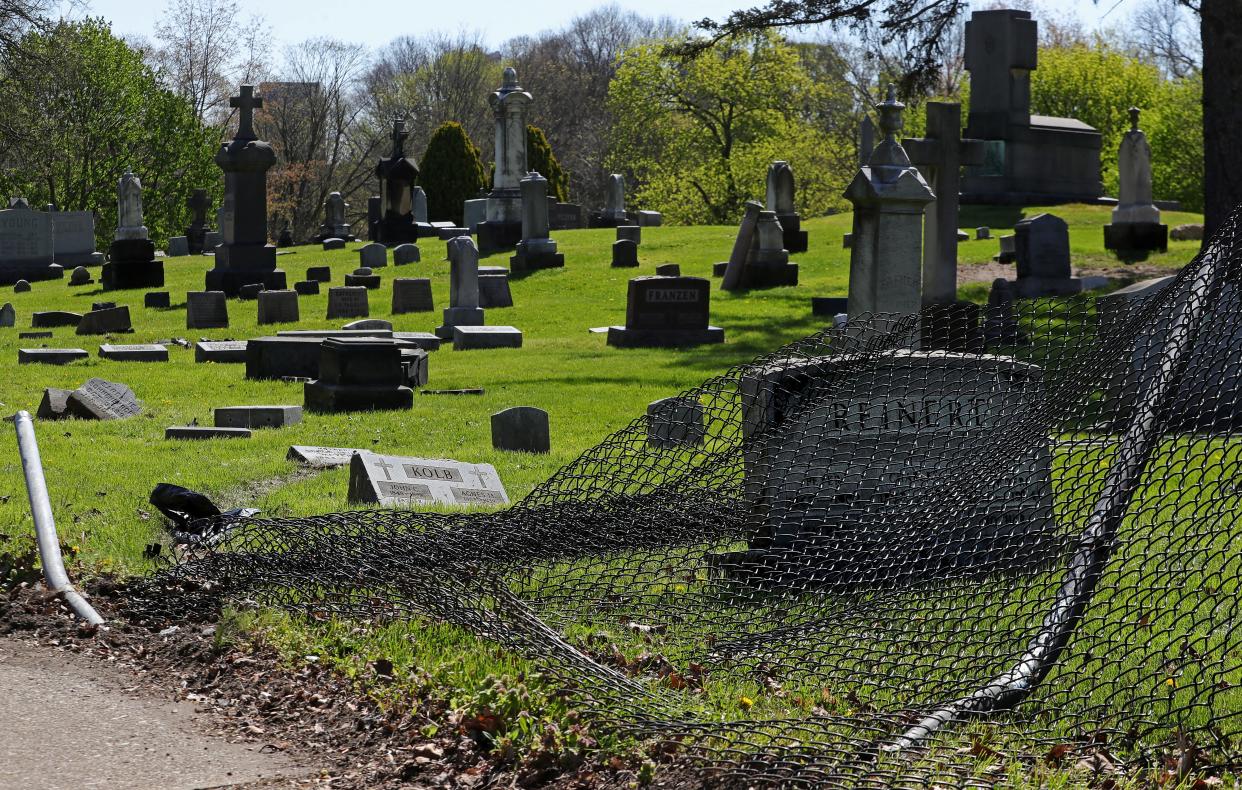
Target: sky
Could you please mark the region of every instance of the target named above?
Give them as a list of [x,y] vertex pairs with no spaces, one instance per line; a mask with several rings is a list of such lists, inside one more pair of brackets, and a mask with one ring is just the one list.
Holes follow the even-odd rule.
[[[266,0],[261,4],[245,0],[237,0],[245,14],[255,9],[270,22],[278,46],[325,35],[374,49],[382,46],[398,35],[465,29],[481,32],[485,40],[494,48],[513,36],[560,28],[565,21],[607,1],[585,0],[473,0],[462,4],[424,0],[367,0],[355,6],[335,0]],[[168,0],[77,0],[70,16],[101,16],[111,21],[116,34],[149,37]],[[724,17],[731,10],[761,4],[761,0],[617,0],[616,5],[649,17],[668,16],[687,21]],[[1099,0],[1098,5],[1088,0],[1037,0],[1038,5],[1055,14],[1075,11],[1088,28],[1094,28],[1114,4],[1121,4],[1102,20],[1105,26],[1118,22],[1141,0]],[[976,5],[990,4],[990,0],[977,0]]]

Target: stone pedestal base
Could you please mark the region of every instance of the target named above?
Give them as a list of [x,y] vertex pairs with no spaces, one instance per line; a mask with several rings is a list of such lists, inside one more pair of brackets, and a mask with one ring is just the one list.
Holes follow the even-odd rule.
[[769,265],[757,266],[749,263],[744,267],[739,285],[739,289],[752,289],[785,286],[794,286],[798,284],[798,265],[786,263],[781,265]]
[[222,291],[232,297],[238,296],[242,287],[249,284],[262,284],[265,290],[286,290],[286,275],[284,271],[279,269],[254,271],[256,270],[213,269],[206,273],[206,291]]
[[710,326],[703,330],[641,330],[618,326],[608,327],[607,345],[623,348],[654,347],[684,347],[720,343],[724,343],[724,330],[719,327]]
[[304,405],[307,410],[324,413],[330,412],[411,409],[413,402],[413,392],[411,388],[403,386],[395,387],[388,386],[376,387],[345,385],[335,385],[314,381],[304,383]]
[[1104,248],[1122,253],[1143,253],[1156,251],[1167,252],[1168,234],[1168,225],[1157,223],[1117,223],[1104,226]]
[[483,349],[508,348],[521,348],[523,340],[522,332],[513,326],[456,326],[453,333],[453,351],[461,351]]
[[517,273],[552,268],[560,268],[564,266],[564,255],[558,252],[526,251],[519,242],[517,253],[509,259],[512,273]]
[[405,243],[415,243],[419,237],[419,227],[411,220],[403,220],[383,219],[376,224],[376,236],[375,240],[388,246],[394,246]]
[[514,249],[522,239],[522,228],[520,222],[514,223],[487,221],[479,222],[476,230],[477,236],[477,246],[481,257],[500,251]]
[[104,291],[115,290],[160,287],[164,284],[163,262],[155,259],[155,249],[152,241],[144,239],[126,239],[113,242],[110,248],[110,261],[103,266],[101,278]]
[[484,326],[484,310],[480,308],[459,307],[455,308],[451,307],[444,310],[444,323],[435,329],[435,335],[443,340],[453,340],[453,329],[458,326]]
[[790,253],[799,253],[808,251],[808,233],[800,229],[800,216],[796,214],[788,214],[786,215],[778,215],[778,219],[782,227],[783,235],[783,247]]

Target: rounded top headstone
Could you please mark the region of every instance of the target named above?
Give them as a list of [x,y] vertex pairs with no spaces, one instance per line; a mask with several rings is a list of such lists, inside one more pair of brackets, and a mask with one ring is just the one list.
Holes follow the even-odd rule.
[[369,276],[373,273],[371,267],[358,267],[353,273],[353,275],[358,276]]
[[14,285],[14,292],[28,292],[31,290],[31,286],[29,282],[23,279],[20,279]]
[[88,284],[91,280],[91,276],[89,270],[82,266],[78,266],[73,269],[70,280],[70,284],[78,285],[79,284]]

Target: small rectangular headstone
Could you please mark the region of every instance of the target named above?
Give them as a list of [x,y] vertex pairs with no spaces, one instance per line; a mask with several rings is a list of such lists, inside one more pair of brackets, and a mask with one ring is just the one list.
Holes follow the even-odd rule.
[[403,343],[408,344],[425,351],[435,351],[439,349],[442,341],[438,336],[433,333],[421,332],[394,332],[392,335],[393,339],[402,341]]
[[195,344],[195,363],[213,362],[220,363],[245,363],[246,357],[247,341],[200,341]]
[[144,294],[144,307],[151,309],[166,309],[171,306],[170,295],[168,291],[155,291],[153,292],[148,292]]
[[81,335],[94,335],[133,332],[128,306],[123,305],[118,307],[109,307],[88,312],[77,325],[76,334]]
[[174,236],[169,238],[166,253],[167,257],[178,257],[187,256],[190,254],[188,238],[184,236]]
[[359,450],[348,448],[294,445],[290,447],[286,456],[288,460],[293,461],[315,468],[333,468],[348,465],[351,459]]
[[260,429],[285,427],[300,423],[302,419],[302,407],[295,405],[259,405],[249,406],[217,407],[214,412],[215,425],[219,427]]
[[18,333],[18,339],[44,339],[53,337],[54,333],[50,331],[24,331]]
[[392,281],[393,292],[391,313],[395,315],[418,312],[434,311],[434,305],[430,278],[397,278]]
[[50,328],[68,326],[77,326],[83,318],[82,314],[66,311],[41,311],[32,313],[31,320],[31,328]]
[[294,283],[294,291],[299,295],[318,295],[320,292],[320,282],[316,280],[307,280]]
[[165,346],[157,344],[103,344],[99,346],[98,353],[101,358],[118,361],[166,362],[169,358],[168,350]]
[[359,266],[373,269],[386,267],[388,264],[386,246],[380,243],[372,242],[358,249],[359,259],[360,261]]
[[546,411],[532,406],[516,406],[491,415],[492,444],[495,449],[507,451],[539,453],[548,453],[550,449],[550,439],[549,416]]
[[453,331],[453,351],[504,348],[521,348],[523,339],[522,332],[513,326],[456,326]]
[[227,328],[229,324],[226,296],[223,291],[202,291],[198,292],[188,292],[186,296],[187,308],[187,328],[194,329]]
[[366,287],[353,286],[329,287],[328,294],[327,319],[369,317],[369,312],[368,296]]
[[452,460],[378,455],[367,451],[360,451],[350,460],[349,502],[369,502],[394,507],[433,503],[463,506],[508,504],[509,500],[496,470],[491,464],[469,464]]
[[327,266],[320,266],[318,267],[308,267],[306,271],[306,280],[324,283],[330,282],[332,277],[331,268]]
[[259,325],[277,323],[295,323],[299,321],[299,314],[298,293],[293,290],[266,290],[258,293],[257,319]]
[[165,440],[201,440],[223,438],[249,438],[253,435],[249,428],[231,427],[187,426],[171,426],[165,429]]
[[35,363],[50,364],[67,364],[76,360],[89,358],[89,354],[85,349],[71,348],[62,349],[46,348],[30,349],[18,349],[18,364],[31,364]]

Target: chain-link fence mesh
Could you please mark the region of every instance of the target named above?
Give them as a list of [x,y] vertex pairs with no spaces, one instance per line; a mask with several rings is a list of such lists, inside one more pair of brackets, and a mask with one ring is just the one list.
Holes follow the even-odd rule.
[[1235,763],[1240,732],[1239,556],[1233,540],[1242,530],[1242,259],[1236,218],[1167,286],[1113,295],[991,305],[981,317],[965,307],[917,316],[856,319],[782,348],[665,402],[565,467],[516,505],[498,512],[445,515],[390,510],[241,522],[218,546],[161,572],[141,588],[137,606],[148,611],[232,602],[378,621],[423,617],[451,623],[536,661],[598,725],[676,745],[709,778],[728,784],[925,786],[951,776],[968,782],[994,754],[969,735],[983,721],[996,722],[1001,744],[1035,754],[1060,743],[1108,751],[1109,759],[1141,766],[1193,749],[1200,763]]

